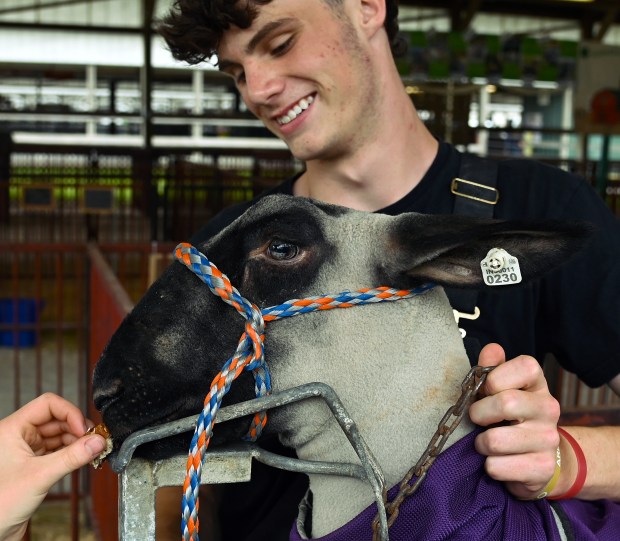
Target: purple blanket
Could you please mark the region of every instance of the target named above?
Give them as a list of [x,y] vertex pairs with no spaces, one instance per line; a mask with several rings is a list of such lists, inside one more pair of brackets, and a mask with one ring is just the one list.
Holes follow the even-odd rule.
[[[484,458],[475,451],[473,443],[478,430],[457,442],[438,457],[417,492],[405,500],[401,506],[399,516],[390,530],[390,541],[438,541],[442,540],[483,541],[560,541],[561,539],[550,503],[546,500],[525,502],[515,499],[497,482],[489,478],[483,471]],[[563,523],[569,520],[565,530],[568,541],[620,541],[620,504],[605,500],[589,502],[573,500],[552,503]],[[376,505],[373,504],[350,522],[327,536],[316,538],[322,541],[372,541],[371,523],[376,513]],[[303,540],[294,524],[290,537],[291,541]],[[391,500],[396,492],[394,487],[389,494]]]

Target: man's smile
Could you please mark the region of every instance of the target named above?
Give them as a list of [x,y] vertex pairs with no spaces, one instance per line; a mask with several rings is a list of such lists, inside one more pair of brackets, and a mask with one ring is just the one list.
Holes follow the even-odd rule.
[[285,125],[289,123],[296,118],[306,110],[310,107],[314,100],[313,94],[301,99],[295,104],[283,115],[275,118],[279,125]]

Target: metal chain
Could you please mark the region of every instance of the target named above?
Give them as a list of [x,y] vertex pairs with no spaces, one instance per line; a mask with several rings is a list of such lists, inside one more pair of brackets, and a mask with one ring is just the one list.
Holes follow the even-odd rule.
[[[461,384],[462,393],[456,403],[448,409],[439,423],[437,428],[426,449],[417,462],[407,473],[400,483],[398,493],[391,502],[387,503],[387,494],[384,494],[384,502],[388,518],[388,528],[392,525],[398,516],[400,506],[404,499],[416,492],[424,479],[430,467],[443,448],[450,436],[459,425],[469,405],[475,397],[486,380],[487,376],[495,367],[482,367],[477,365],[472,367]],[[373,534],[373,541],[380,541],[379,530],[379,515],[377,514],[372,522]],[[416,480],[410,485],[411,479],[415,476]]]

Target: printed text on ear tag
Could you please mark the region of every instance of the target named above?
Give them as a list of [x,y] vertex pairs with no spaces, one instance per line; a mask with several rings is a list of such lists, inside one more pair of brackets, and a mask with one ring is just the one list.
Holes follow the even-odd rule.
[[492,248],[481,262],[481,267],[484,283],[490,286],[496,286],[516,284],[522,282],[522,277],[518,260],[516,257],[512,256],[505,250],[501,248]]

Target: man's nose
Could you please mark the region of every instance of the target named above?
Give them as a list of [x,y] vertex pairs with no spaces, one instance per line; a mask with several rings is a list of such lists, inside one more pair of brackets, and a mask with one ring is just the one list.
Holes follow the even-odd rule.
[[257,64],[253,64],[245,67],[246,91],[248,101],[252,104],[260,105],[267,104],[283,90],[284,86],[284,78],[274,71]]

